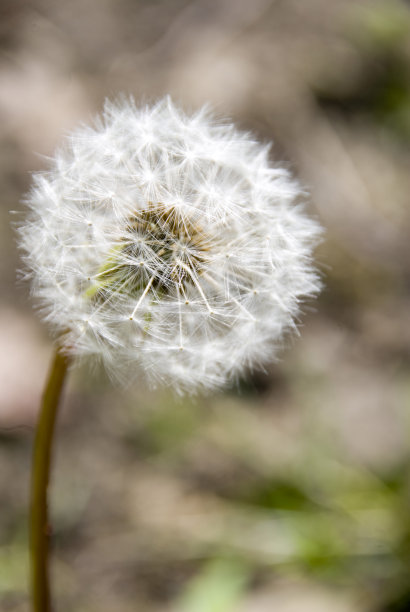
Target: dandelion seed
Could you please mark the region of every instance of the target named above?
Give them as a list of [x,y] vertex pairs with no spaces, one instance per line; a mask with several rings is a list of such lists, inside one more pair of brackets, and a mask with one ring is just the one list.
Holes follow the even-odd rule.
[[230,125],[217,122],[205,110],[188,117],[167,98],[138,110],[132,100],[106,104],[102,119],[93,127],[84,127],[74,132],[56,156],[50,171],[34,175],[34,185],[27,199],[31,214],[20,230],[21,243],[33,283],[33,293],[42,303],[46,318],[63,336],[66,351],[99,357],[114,376],[127,381],[143,371],[152,384],[171,384],[178,392],[221,387],[243,370],[271,359],[285,333],[294,327],[302,298],[316,294],[320,285],[310,258],[320,232],[318,224],[307,217],[300,206],[301,189],[284,168],[269,166],[267,149]]

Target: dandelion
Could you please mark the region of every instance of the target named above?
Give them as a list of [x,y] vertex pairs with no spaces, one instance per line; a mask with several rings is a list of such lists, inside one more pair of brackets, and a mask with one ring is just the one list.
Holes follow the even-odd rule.
[[102,117],[91,127],[83,127],[72,133],[57,153],[48,172],[34,174],[33,188],[27,198],[30,213],[18,232],[34,296],[39,300],[45,317],[58,335],[58,344],[40,412],[34,449],[31,507],[31,540],[33,611],[51,612],[47,565],[48,549],[47,489],[50,467],[50,453],[55,417],[67,368],[74,357],[88,356],[100,359],[111,375],[127,383],[142,373],[152,385],[167,384],[180,393],[220,388],[241,373],[272,358],[287,332],[296,326],[302,300],[317,293],[320,284],[312,263],[312,252],[320,232],[318,224],[307,217],[303,210],[301,189],[284,168],[269,164],[269,149],[226,122],[217,122],[205,108],[190,117],[174,106],[168,97],[154,105],[137,109],[132,99],[113,104],[107,102]]
[[217,123],[204,109],[192,116],[184,115],[167,97],[154,106],[137,109],[132,100],[106,104],[103,116],[94,127],[84,127],[73,133],[56,156],[49,171],[34,176],[34,186],[27,200],[32,214],[21,230],[21,242],[33,280],[33,292],[43,305],[46,318],[60,334],[65,352],[98,357],[113,376],[127,382],[142,372],[152,384],[166,384],[181,392],[218,388],[248,368],[271,359],[286,332],[294,326],[302,298],[318,292],[318,280],[311,264],[311,253],[318,236],[318,226],[305,215],[299,204],[301,189],[284,168],[269,166],[269,149],[227,123]]

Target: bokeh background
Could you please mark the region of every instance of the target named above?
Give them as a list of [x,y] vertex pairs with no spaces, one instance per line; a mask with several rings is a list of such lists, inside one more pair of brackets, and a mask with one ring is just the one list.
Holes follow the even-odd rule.
[[102,372],[79,368],[72,374],[59,421],[51,494],[54,533],[53,582],[57,610],[80,612],[400,612],[410,611],[410,283],[410,2],[395,0],[130,0],[0,0],[0,216],[0,610],[18,612],[28,611],[27,507],[31,448],[37,407],[51,352],[51,338],[32,310],[28,287],[15,282],[19,263],[12,223],[21,217],[21,198],[30,185],[30,171],[41,169],[66,131],[99,112],[105,99],[124,91],[145,102],[169,93],[189,111],[209,101],[215,110],[266,141],[274,140],[273,156],[291,168],[311,193],[310,209],[326,228],[326,238],[316,254],[326,288],[317,302],[307,305],[299,336],[265,373],[255,373],[226,392],[193,400],[177,400],[168,391],[148,392],[143,381],[127,390],[114,389]]

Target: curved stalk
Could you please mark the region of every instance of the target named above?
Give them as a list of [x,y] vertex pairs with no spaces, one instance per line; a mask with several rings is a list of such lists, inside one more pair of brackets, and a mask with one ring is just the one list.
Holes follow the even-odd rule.
[[31,578],[32,592],[32,612],[52,612],[48,574],[48,566],[50,527],[48,517],[48,505],[47,496],[50,473],[51,450],[57,411],[70,359],[60,353],[58,346],[55,351],[42,399],[38,420],[33,451],[32,475],[31,482],[30,533]]

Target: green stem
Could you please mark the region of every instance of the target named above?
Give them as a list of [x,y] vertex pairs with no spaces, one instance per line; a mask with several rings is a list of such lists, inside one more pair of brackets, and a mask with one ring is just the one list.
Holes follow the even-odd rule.
[[30,525],[30,543],[32,594],[32,606],[33,612],[52,612],[48,574],[48,563],[50,528],[48,518],[47,494],[50,472],[51,448],[58,405],[61,395],[70,359],[59,352],[59,348],[56,348],[42,400],[34,443],[31,488]]

